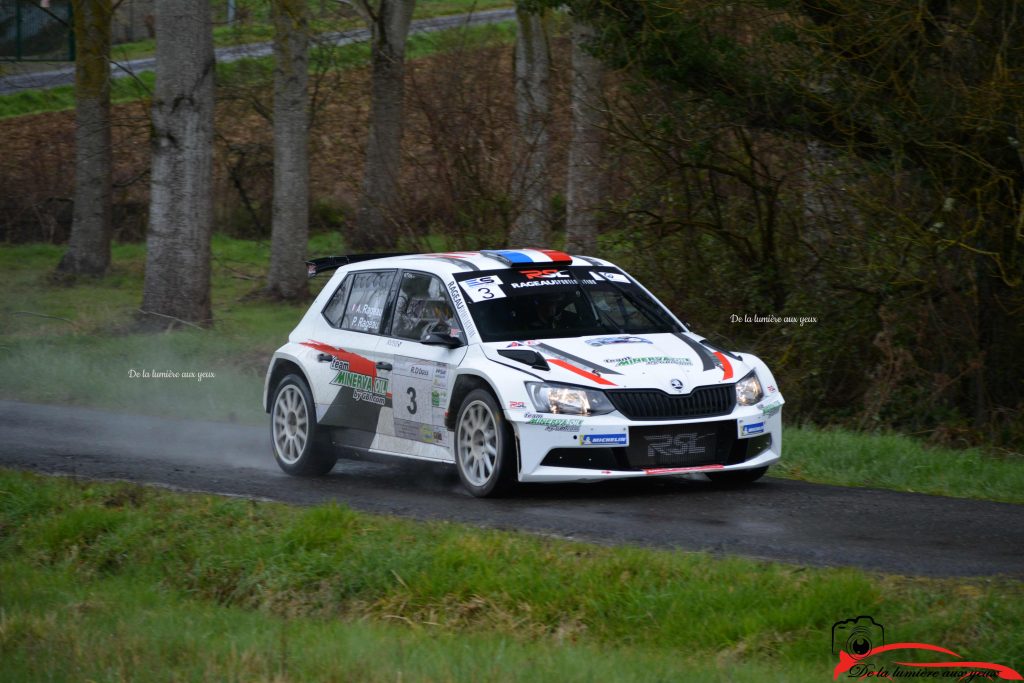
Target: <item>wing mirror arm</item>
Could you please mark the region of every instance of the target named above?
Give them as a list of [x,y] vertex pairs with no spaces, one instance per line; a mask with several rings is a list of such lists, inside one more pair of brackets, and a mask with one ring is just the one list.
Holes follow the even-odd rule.
[[452,349],[463,346],[462,340],[453,336],[434,332],[429,334],[425,339],[420,342],[426,345],[443,346]]

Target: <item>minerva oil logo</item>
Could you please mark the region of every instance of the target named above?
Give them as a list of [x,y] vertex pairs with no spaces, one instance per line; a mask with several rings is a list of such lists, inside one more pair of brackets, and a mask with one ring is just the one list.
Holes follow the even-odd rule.
[[[839,660],[833,672],[833,680],[843,679],[930,680],[963,681],[1005,680],[1018,681],[1024,680],[1020,673],[1006,666],[985,661],[966,661],[964,657],[954,651],[931,644],[916,642],[898,642],[886,644],[886,629],[870,616],[862,615],[857,617],[835,622],[832,628],[832,655],[838,655]],[[903,661],[911,659],[924,661]]]

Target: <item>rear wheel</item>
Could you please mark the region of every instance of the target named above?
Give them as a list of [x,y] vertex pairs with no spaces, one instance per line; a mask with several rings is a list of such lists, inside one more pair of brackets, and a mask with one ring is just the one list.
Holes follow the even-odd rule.
[[274,457],[281,469],[289,474],[303,476],[316,476],[328,473],[337,461],[325,432],[317,425],[313,398],[306,381],[298,375],[289,374],[279,382],[275,391],[271,411],[271,434]]
[[463,400],[456,422],[455,443],[455,458],[459,476],[464,485],[474,496],[485,497],[507,492],[517,482],[517,463],[513,433],[494,397],[488,390],[474,389]]
[[709,479],[713,482],[723,487],[740,486],[752,483],[760,479],[767,472],[768,466],[763,467],[723,472],[712,472],[706,473]]

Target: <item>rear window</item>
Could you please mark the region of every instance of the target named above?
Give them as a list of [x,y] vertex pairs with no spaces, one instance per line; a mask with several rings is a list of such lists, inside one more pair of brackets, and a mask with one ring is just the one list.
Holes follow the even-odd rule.
[[350,289],[340,327],[345,330],[369,333],[379,333],[395,272],[391,271],[361,272],[352,275]]

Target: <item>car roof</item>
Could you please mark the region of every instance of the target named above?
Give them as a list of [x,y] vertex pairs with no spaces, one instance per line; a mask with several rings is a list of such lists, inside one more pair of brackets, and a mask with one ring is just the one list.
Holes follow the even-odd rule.
[[361,257],[358,263],[358,270],[370,270],[384,268],[411,268],[451,274],[459,272],[488,271],[512,268],[574,266],[614,266],[610,262],[597,258],[585,256],[573,256],[561,251],[544,249],[501,249],[499,250],[459,251],[420,254],[390,255],[378,259]]

